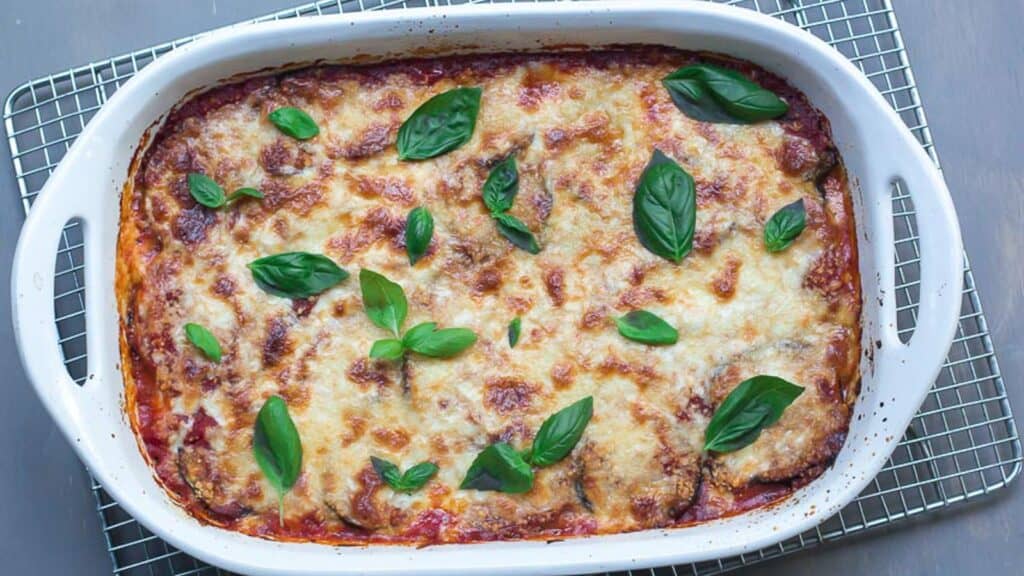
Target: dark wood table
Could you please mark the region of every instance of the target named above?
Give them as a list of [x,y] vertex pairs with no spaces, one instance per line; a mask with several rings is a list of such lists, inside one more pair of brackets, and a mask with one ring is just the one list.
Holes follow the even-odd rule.
[[[956,201],[965,240],[1013,406],[1024,414],[1024,202],[1024,39],[1019,25],[1024,21],[1024,2],[1017,0],[893,0],[948,184]],[[7,304],[0,305],[0,367],[5,375],[0,410],[0,570],[7,574],[66,574],[108,576],[112,571],[85,472],[31,390],[17,358]],[[298,0],[6,0],[0,8],[0,96],[27,79],[294,5]],[[1017,485],[982,499],[747,569],[746,573],[799,575],[896,574],[1020,574],[1024,542],[1024,492]],[[0,167],[0,302],[10,302],[10,265],[23,215],[5,145]]]

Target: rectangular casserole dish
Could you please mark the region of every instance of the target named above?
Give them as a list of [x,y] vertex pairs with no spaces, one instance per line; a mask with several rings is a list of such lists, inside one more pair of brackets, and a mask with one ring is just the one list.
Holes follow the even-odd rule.
[[[223,31],[158,61],[119,91],[85,131],[87,144],[76,145],[51,179],[23,230],[14,269],[15,320],[24,362],[40,396],[89,467],[119,502],[145,525],[176,546],[211,563],[249,574],[390,573],[487,573],[499,568],[511,573],[563,573],[620,569],[699,560],[751,551],[787,537],[824,520],[856,495],[881,467],[930,386],[951,339],[960,299],[961,253],[956,217],[940,177],[904,126],[865,79],[838,53],[800,30],[747,11],[708,5],[590,3],[416,11],[276,23]],[[755,62],[791,81],[831,120],[835,142],[852,178],[864,296],[862,389],[845,447],[830,470],[780,505],[695,527],[586,538],[550,544],[523,542],[442,546],[418,550],[398,547],[338,549],[322,545],[267,542],[199,524],[170,502],[154,481],[123,415],[117,341],[118,316],[109,287],[113,284],[118,197],[134,151],[146,129],[188,93],[237,74],[299,62],[398,57],[424,49],[436,53],[523,50],[570,44],[596,46],[623,43],[649,43],[720,52]],[[78,389],[60,367],[52,305],[52,261],[62,223],[75,216],[84,219],[86,236],[88,341],[91,379]],[[920,325],[908,346],[896,338],[890,185],[896,177],[905,181],[917,205],[921,239],[922,294]]]

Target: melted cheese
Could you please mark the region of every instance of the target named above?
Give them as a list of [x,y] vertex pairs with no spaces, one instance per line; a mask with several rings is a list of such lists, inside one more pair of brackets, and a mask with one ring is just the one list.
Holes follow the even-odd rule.
[[[796,91],[782,91],[794,110],[781,120],[750,125],[703,124],[676,110],[658,81],[697,56],[655,47],[604,53],[469,57],[371,67],[323,67],[254,80],[200,95],[171,118],[145,155],[124,201],[117,296],[125,326],[124,351],[131,418],[159,478],[194,515],[237,530],[269,537],[346,542],[397,540],[440,542],[626,531],[727,514],[735,493],[758,483],[811,479],[841,447],[855,393],[859,332],[859,285],[848,193],[839,167],[817,191],[815,167],[831,154],[826,124]],[[594,396],[594,417],[570,457],[538,473],[535,488],[524,496],[457,489],[475,454],[498,438],[524,448],[547,415],[587,395]],[[656,147],[693,174],[699,188],[695,250],[677,266],[641,247],[632,229],[631,204],[635,182]],[[378,271],[402,285],[411,305],[405,329],[423,321],[470,328],[480,337],[476,345],[451,360],[412,356],[406,366],[366,358],[372,342],[389,336],[363,313],[356,274],[361,267]],[[807,388],[793,406],[750,447],[717,458],[702,454],[703,432],[714,408],[739,381],[760,373],[779,375]],[[461,84],[484,88],[476,131],[468,144],[434,160],[401,163],[393,145],[398,126],[425,99]],[[304,449],[301,478],[284,499],[285,525],[278,526],[276,495],[251,456],[254,415],[272,393],[286,398]],[[310,301],[293,302],[261,292],[245,266],[255,258],[287,251],[323,252],[354,275]],[[544,250],[535,256],[516,249],[498,234],[479,196],[489,166],[513,152],[520,166],[520,190],[512,211],[534,231]],[[649,347],[619,336],[611,319],[636,308],[651,310],[679,329],[681,341],[675,346]],[[786,252],[769,255],[762,245],[763,224],[778,208],[800,198],[808,205],[808,228]],[[425,488],[408,496],[381,486],[369,463],[371,454],[407,467],[429,459],[441,469]],[[205,172],[229,191],[248,185],[264,191],[264,201],[245,200],[215,211],[194,204],[184,181],[189,171]],[[402,243],[405,215],[418,204],[430,208],[436,223],[430,252],[410,268]],[[271,109],[297,105],[316,119],[321,135],[303,143],[282,135],[266,118]],[[217,337],[226,355],[220,364],[209,363],[185,340],[184,323],[199,322]],[[514,350],[506,344],[506,326],[516,315],[523,318],[522,338]],[[747,70],[764,81],[785,84],[755,67]],[[685,515],[699,498],[706,510]]]

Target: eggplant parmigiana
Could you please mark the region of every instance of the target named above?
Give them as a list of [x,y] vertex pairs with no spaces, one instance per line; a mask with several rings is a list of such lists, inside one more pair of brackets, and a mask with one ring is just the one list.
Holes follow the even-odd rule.
[[121,319],[127,410],[145,456],[170,496],[200,520],[259,537],[332,543],[441,543],[580,535],[680,526],[737,513],[778,500],[819,475],[841,449],[857,392],[861,306],[855,230],[847,181],[825,118],[787,82],[751,64],[719,56],[647,45],[602,50],[454,56],[363,65],[321,65],[240,80],[189,98],[173,110],[138,157],[122,200],[116,292]]

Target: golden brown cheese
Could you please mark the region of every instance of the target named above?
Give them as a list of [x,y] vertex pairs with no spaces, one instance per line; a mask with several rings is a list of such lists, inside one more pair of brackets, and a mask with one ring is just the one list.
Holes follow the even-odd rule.
[[[321,66],[238,82],[195,97],[174,110],[138,164],[123,199],[117,286],[130,417],[146,456],[170,493],[200,519],[263,537],[334,542],[449,542],[615,532],[679,525],[735,513],[776,499],[818,475],[841,448],[857,389],[860,293],[850,194],[824,118],[785,82],[747,63],[656,47],[631,47],[606,51],[451,57],[363,66]],[[368,267],[401,284],[410,299],[409,327],[427,319],[476,331],[478,344],[453,359],[411,358],[406,366],[367,358],[372,341],[388,336],[368,321],[354,277],[311,299],[293,301],[268,295],[254,285],[246,263],[285,250],[324,253],[353,273]],[[538,472],[533,491],[520,495],[457,489],[470,463],[481,449],[498,439],[526,447],[545,416],[587,395],[594,396],[594,417],[570,457]],[[662,150],[696,178],[698,208],[694,251],[678,265],[660,259],[637,243],[630,214],[634,185],[655,147]],[[751,125],[704,124],[678,112],[659,80],[678,66],[709,59],[741,70],[788,101],[791,110],[779,120]],[[716,406],[741,380],[766,372],[805,386],[806,392],[753,444],[729,455],[702,454],[703,432]],[[425,99],[456,86],[481,86],[484,98],[471,142],[444,156],[421,162],[400,162],[394,144],[399,125]],[[276,496],[251,455],[255,413],[272,393],[285,397],[304,444],[302,475],[284,499],[284,526],[279,525]],[[512,212],[534,230],[544,250],[534,257],[500,237],[480,198],[489,167],[513,152],[520,166],[520,190]],[[612,319],[638,307],[651,310],[680,329],[678,345],[652,348],[620,337]],[[807,205],[808,228],[785,253],[772,254],[763,249],[762,226],[777,209],[799,198]],[[371,454],[408,466],[429,459],[441,469],[418,493],[399,494],[384,486],[369,464]],[[266,196],[212,211],[191,200],[185,176],[191,171],[206,173],[229,191],[248,185]],[[427,256],[413,268],[404,254],[404,216],[416,205],[429,206],[437,225]],[[320,136],[300,142],[279,133],[266,116],[281,105],[303,108],[320,126]],[[184,338],[187,321],[211,329],[226,353],[220,365],[207,361]],[[506,324],[515,316],[523,317],[522,341],[512,350],[505,341]]]

